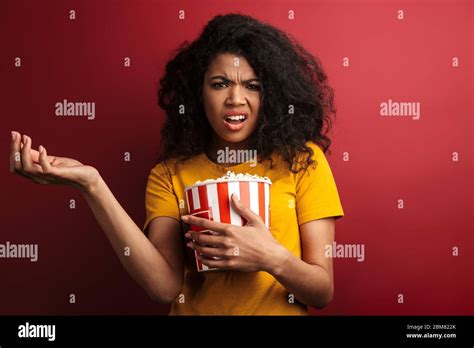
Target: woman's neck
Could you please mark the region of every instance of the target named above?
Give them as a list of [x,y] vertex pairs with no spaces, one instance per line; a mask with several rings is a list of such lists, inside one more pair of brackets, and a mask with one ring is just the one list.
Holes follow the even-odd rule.
[[242,142],[238,143],[227,142],[221,139],[217,139],[214,136],[206,152],[209,159],[216,163],[226,166],[240,164],[238,163],[222,163],[219,159],[219,152],[223,151],[225,153],[231,150],[249,150],[249,142],[247,139]]

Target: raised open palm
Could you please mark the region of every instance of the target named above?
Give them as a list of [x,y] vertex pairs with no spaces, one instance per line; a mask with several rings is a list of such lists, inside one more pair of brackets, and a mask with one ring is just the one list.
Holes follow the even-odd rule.
[[70,158],[55,156],[48,156],[46,149],[39,145],[39,151],[32,149],[32,138],[13,131],[12,136],[10,158],[10,171],[23,176],[40,184],[58,184],[74,186],[80,189],[84,189],[88,187],[98,179],[99,175],[98,171],[92,166],[85,165],[78,161]]

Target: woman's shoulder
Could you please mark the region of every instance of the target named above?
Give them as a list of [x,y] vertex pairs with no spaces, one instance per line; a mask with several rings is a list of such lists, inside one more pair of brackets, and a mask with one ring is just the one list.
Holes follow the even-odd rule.
[[163,160],[159,160],[152,169],[156,174],[171,176],[174,176],[190,167],[194,167],[199,166],[202,161],[202,154],[196,154],[185,160],[175,157],[168,158]]
[[[312,163],[312,167],[316,167],[318,162],[321,158],[325,158],[325,154],[321,145],[311,140],[305,142],[306,149],[302,150],[301,149],[297,151],[295,161],[295,165],[305,167],[308,163],[308,158],[309,156]],[[307,150],[309,147],[310,151]]]
[[313,156],[311,157],[319,157],[324,154],[322,147],[322,146],[315,142],[311,140],[305,143],[306,146],[310,148],[313,152]]

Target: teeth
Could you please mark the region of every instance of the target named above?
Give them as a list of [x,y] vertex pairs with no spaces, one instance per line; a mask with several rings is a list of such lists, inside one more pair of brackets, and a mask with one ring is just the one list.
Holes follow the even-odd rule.
[[235,120],[242,120],[246,118],[244,115],[234,115],[232,116],[226,116],[226,119]]

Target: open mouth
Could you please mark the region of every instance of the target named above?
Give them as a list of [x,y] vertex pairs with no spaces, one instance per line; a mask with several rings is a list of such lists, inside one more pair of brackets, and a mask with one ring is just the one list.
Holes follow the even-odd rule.
[[246,123],[248,116],[244,113],[240,114],[236,113],[234,114],[229,114],[225,115],[224,119],[223,119],[225,126],[229,129],[233,131],[237,131],[241,129],[244,125]]
[[225,117],[225,121],[231,124],[238,124],[242,123],[247,119],[247,115],[243,114],[241,115],[226,115]]

